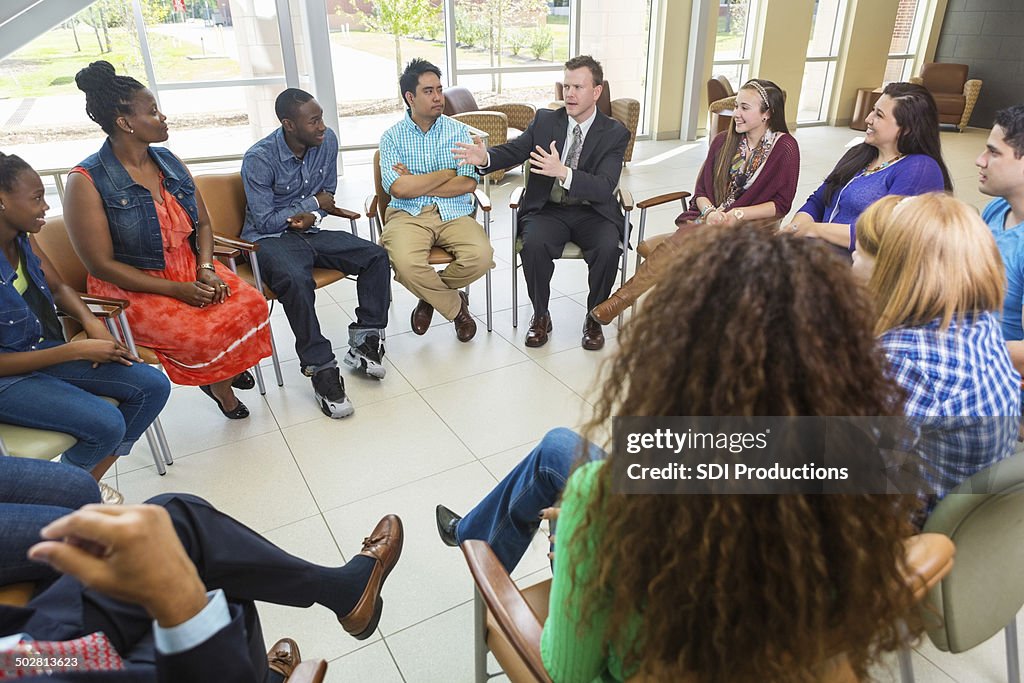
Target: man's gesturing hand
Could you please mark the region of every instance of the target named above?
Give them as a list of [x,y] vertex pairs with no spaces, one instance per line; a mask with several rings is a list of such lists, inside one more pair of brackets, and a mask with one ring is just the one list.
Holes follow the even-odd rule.
[[459,165],[469,164],[480,167],[486,165],[487,161],[487,150],[486,146],[478,136],[472,136],[473,143],[455,142],[456,147],[452,151],[454,157],[457,161]]
[[530,156],[531,171],[538,174],[556,178],[560,181],[564,181],[567,174],[567,168],[561,161],[560,154],[558,153],[555,141],[551,141],[550,152],[538,145]]

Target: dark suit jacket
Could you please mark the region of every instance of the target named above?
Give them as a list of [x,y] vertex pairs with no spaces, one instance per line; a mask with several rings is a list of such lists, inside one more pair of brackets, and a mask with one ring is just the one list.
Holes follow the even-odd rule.
[[[621,173],[625,152],[629,139],[629,132],[622,124],[598,111],[594,121],[585,138],[578,166],[574,171],[568,196],[587,201],[596,212],[622,229],[624,216],[614,195]],[[524,133],[507,143],[489,149],[491,164],[482,173],[516,166],[528,160],[537,145],[550,152],[550,142],[555,141],[559,155],[563,152],[567,134],[568,116],[565,108],[555,110],[541,109]],[[531,174],[520,208],[520,216],[541,211],[548,199],[555,179],[537,174]]]
[[[138,644],[128,656],[122,655],[125,660],[125,670],[100,672],[63,672],[48,676],[19,679],[24,681],[80,683],[107,681],[115,683],[259,683],[265,680],[267,667],[260,626],[254,604],[229,602],[230,623],[204,642],[187,651],[166,656],[157,652],[150,635]],[[65,621],[70,612],[43,615],[33,607],[23,608],[0,606],[0,635],[9,635],[26,631],[39,640],[66,640],[83,636],[81,627]],[[82,604],[72,597],[70,603]]]

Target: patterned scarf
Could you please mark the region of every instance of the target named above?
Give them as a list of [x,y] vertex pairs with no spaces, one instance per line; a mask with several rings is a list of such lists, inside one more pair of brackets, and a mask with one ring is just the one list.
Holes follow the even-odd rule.
[[733,158],[730,168],[730,183],[726,198],[721,204],[721,210],[728,210],[734,203],[741,196],[766,160],[777,137],[772,131],[767,131],[760,141],[751,152],[746,136],[742,136],[736,153]]

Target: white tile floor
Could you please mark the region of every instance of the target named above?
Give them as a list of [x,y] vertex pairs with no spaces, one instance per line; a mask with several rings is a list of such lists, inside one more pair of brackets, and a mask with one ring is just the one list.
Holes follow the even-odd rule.
[[[162,418],[176,461],[163,478],[157,475],[144,443],[117,465],[113,481],[131,504],[168,490],[200,494],[292,552],[317,562],[337,564],[358,551],[360,541],[384,512],[400,513],[407,533],[403,558],[385,587],[386,607],[377,634],[362,643],[348,637],[324,608],[296,609],[261,605],[265,634],[270,641],[285,635],[298,639],[304,656],[330,659],[329,680],[372,682],[467,682],[472,680],[472,586],[460,552],[442,545],[434,528],[434,505],[440,502],[464,512],[500,479],[549,427],[582,425],[588,414],[600,365],[615,350],[614,327],[607,329],[609,343],[602,353],[585,352],[578,346],[586,299],[585,266],[580,262],[558,262],[552,285],[553,336],[546,347],[529,350],[522,345],[531,312],[520,275],[520,327],[511,327],[509,193],[522,179],[515,173],[493,188],[494,332],[486,332],[483,281],[472,286],[472,307],[480,328],[471,344],[457,343],[452,325],[439,318],[423,338],[411,334],[408,321],[415,299],[396,283],[387,342],[387,377],[381,382],[346,373],[346,384],[357,412],[343,422],[326,419],[315,405],[308,380],[300,375],[289,328],[279,306],[271,318],[284,369],[285,387],[276,387],[268,360],[264,366],[269,391],[263,399],[254,389],[243,396],[253,415],[246,421],[226,421],[197,388],[176,387]],[[696,143],[640,142],[621,178],[637,200],[676,189],[690,189],[706,152],[706,141]],[[1005,681],[1002,641],[998,637],[968,653],[952,656],[923,644],[913,657],[918,681]],[[859,134],[844,128],[817,127],[796,132],[804,160],[796,209]],[[973,160],[983,147],[986,132],[974,129],[965,133],[943,132],[942,141],[958,196],[980,207],[986,199],[975,189]],[[355,305],[354,284],[345,280],[318,292],[318,314],[327,335],[342,352]],[[373,182],[370,166],[349,163],[338,187],[338,204],[358,211]],[[516,578],[529,584],[548,576],[544,543],[539,539],[516,571]],[[678,206],[652,209],[646,226],[649,234],[671,231]],[[891,671],[879,670],[879,679],[893,679]]]

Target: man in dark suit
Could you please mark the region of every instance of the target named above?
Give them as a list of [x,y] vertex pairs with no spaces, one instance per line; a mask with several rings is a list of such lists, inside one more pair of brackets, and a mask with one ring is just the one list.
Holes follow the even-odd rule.
[[[530,178],[520,209],[518,230],[524,242],[520,256],[534,313],[525,344],[529,347],[544,346],[552,329],[548,306],[554,263],[569,240],[580,246],[589,269],[588,312],[610,295],[619,259],[624,217],[615,196],[630,133],[622,124],[598,111],[596,105],[604,86],[602,65],[586,54],[566,61],[563,82],[565,107],[557,110],[540,110],[526,131],[511,142],[487,149],[478,139],[475,144],[457,143],[454,155],[461,162],[479,166],[481,174],[530,161]],[[600,350],[605,343],[601,325],[588,314],[583,325],[582,347],[588,350]]]
[[[101,631],[126,664],[120,671],[84,671],[54,666],[54,681],[187,681],[191,683],[278,683],[288,678],[300,658],[293,640],[280,640],[267,656],[254,600],[304,607],[318,603],[335,612],[342,627],[359,640],[372,635],[382,610],[381,586],[400,556],[403,538],[401,520],[392,514],[382,519],[350,562],[338,568],[315,565],[288,554],[202,499],[185,494],[166,494],[152,499],[152,505],[122,507],[91,504],[42,528],[43,541],[30,549],[30,558],[49,564],[65,574],[22,608],[0,606],[0,636],[26,634],[35,641],[68,641]],[[0,652],[0,664],[10,658],[9,650]]]

